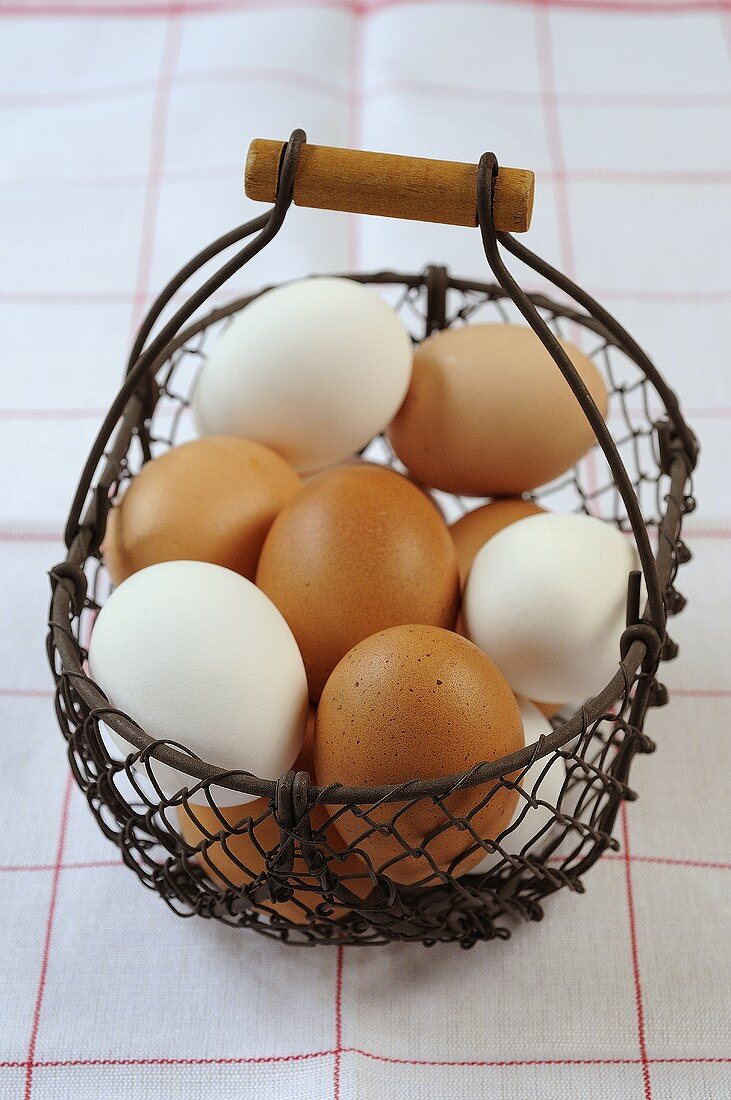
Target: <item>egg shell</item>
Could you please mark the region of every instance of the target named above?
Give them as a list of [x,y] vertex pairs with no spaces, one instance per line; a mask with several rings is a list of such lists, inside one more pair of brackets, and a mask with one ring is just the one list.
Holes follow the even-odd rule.
[[[551,840],[551,826],[555,821],[554,809],[559,805],[566,779],[566,770],[564,758],[556,754],[536,760],[524,773],[521,780],[521,788],[523,793],[547,805],[531,806],[521,793],[506,833],[497,839],[501,848],[510,855],[518,855],[527,845],[531,854],[540,852]],[[547,736],[553,731],[550,723],[534,704],[524,699],[518,700],[526,745],[533,745],[543,736]],[[487,855],[471,870],[470,874],[486,874],[503,861],[503,857],[498,851]],[[545,829],[542,835],[532,844],[537,834]]]
[[[159,563],[133,574],[111,594],[96,619],[89,649],[90,673],[115,708],[130,716],[154,739],[173,740],[216,767],[248,771],[261,778],[276,779],[291,766],[302,746],[307,715],[306,673],[294,637],[279,611],[252,583],[234,572],[209,563],[183,561]],[[169,796],[199,781],[152,759],[149,764],[161,788]],[[213,797],[220,806],[234,805],[251,799],[240,793],[213,784]],[[137,749],[113,735],[125,756]],[[191,803],[206,803],[204,791],[190,795]]]
[[[220,809],[217,813],[211,806],[195,806],[189,811],[184,805],[178,808],[179,825],[184,841],[193,848],[203,845],[195,858],[211,880],[223,888],[240,888],[266,873],[266,861],[261,852],[274,852],[282,841],[280,831],[267,798],[260,798],[246,804]],[[367,896],[373,885],[364,863],[354,854],[345,852],[345,844],[335,828],[329,824],[329,812],[323,805],[317,805],[310,811],[312,832],[323,837],[318,846],[330,869],[343,879],[342,885],[361,898]],[[295,854],[292,876],[300,876],[302,883],[299,889],[293,884],[294,893],[290,900],[278,902],[266,901],[254,907],[265,913],[273,912],[297,924],[310,924],[310,912],[326,902],[316,890],[305,888],[317,885],[315,877],[301,854]],[[304,744],[293,769],[312,772],[311,751],[315,720],[314,711],[310,712]],[[334,919],[349,911],[344,905],[328,905],[329,915]],[[226,835],[227,826],[236,832]]]
[[199,435],[226,434],[259,440],[289,460],[299,470],[306,472],[326,466],[359,450],[393,418],[405,395],[411,375],[412,351],[410,336],[398,315],[377,292],[346,279],[322,277],[293,282],[264,293],[242,310],[213,347],[195,388],[192,402],[195,422]]
[[[329,470],[334,468],[367,465],[377,465],[370,462],[359,455],[348,455],[325,469]],[[303,482],[307,483],[326,470],[316,470],[312,472],[302,475]]]
[[183,560],[205,561],[229,568],[253,581],[262,544],[277,513],[300,489],[300,479],[292,467],[273,451],[254,441],[213,435],[178,446],[144,465],[115,509],[110,514],[102,553],[115,585],[138,570],[162,561]]
[[456,548],[461,582],[465,583],[473,560],[476,554],[491,537],[506,526],[532,515],[542,514],[545,510],[532,502],[517,498],[508,498],[494,501],[472,510],[450,525],[450,532]]
[[515,692],[529,699],[583,699],[602,690],[618,669],[620,638],[625,627],[628,575],[640,565],[635,545],[614,526],[589,516],[574,514],[547,514],[529,517],[500,531],[480,550],[473,561],[463,599],[462,612],[467,635],[497,663]]
[[533,702],[535,706],[546,718],[551,719],[561,712],[566,705],[566,703],[545,702],[534,700]]
[[[340,662],[327,683],[318,709],[313,754],[318,785],[382,786],[461,773],[479,763],[501,758],[523,747],[523,733],[518,704],[497,667],[470,642],[452,632],[431,626],[409,625],[383,630],[355,646]],[[371,861],[374,869],[403,884],[438,882],[433,866],[444,871],[474,844],[469,832],[449,825],[445,811],[427,797],[409,806],[407,801],[366,808],[369,822],[348,812],[338,818],[337,829],[346,841]],[[474,810],[471,824],[482,837],[495,838],[511,818],[518,796],[516,791],[494,782],[454,792],[443,800],[451,815],[464,816]],[[373,830],[373,826],[390,825],[397,814],[396,829],[409,848],[424,846],[425,855],[407,855],[397,836]],[[479,849],[462,859],[460,873],[465,873],[483,854]],[[481,801],[491,795],[487,804],[478,809]]]
[[[193,806],[190,813],[182,806],[178,808],[179,827],[185,842],[192,847],[204,846],[195,858],[210,879],[222,888],[241,888],[266,872],[266,863],[261,851],[273,852],[281,842],[280,832],[267,799],[258,799],[243,805],[221,809],[220,816],[211,807]],[[288,901],[262,901],[252,907],[266,913],[276,913],[297,924],[308,924],[315,918],[315,910],[321,905],[326,911],[324,918],[336,919],[350,911],[346,905],[328,902],[317,889],[317,878],[307,865],[301,854],[296,854],[291,872],[293,895]],[[342,880],[342,885],[359,897],[365,897],[373,888],[365,863],[354,854],[344,853],[341,858],[332,857],[331,850],[343,852],[343,842],[334,828],[326,830],[324,847],[329,866]],[[311,814],[312,828],[323,829],[329,817],[323,807],[317,807]],[[228,829],[238,830],[226,835]]]
[[[333,466],[304,475],[302,479],[305,483],[316,477],[321,473],[327,472],[334,468],[344,466],[359,466],[374,467],[378,469],[394,469],[387,463],[382,462],[375,458],[365,458],[360,455],[351,455],[341,460]],[[439,504],[432,494],[429,488],[411,478],[406,473],[403,476],[421,492],[443,518],[443,513]],[[402,471],[394,471],[400,474]]]
[[374,632],[393,625],[417,622],[452,628],[457,616],[459,593],[456,553],[444,520],[428,498],[404,477],[386,468],[364,464],[331,469],[310,480],[275,520],[262,550],[255,581],[283,613],[297,640],[305,662],[312,701],[316,702],[332,669],[352,646]]
[[[395,452],[415,478],[435,488],[454,493],[476,496],[518,496],[558,477],[578,461],[595,442],[594,434],[566,380],[532,329],[517,325],[470,325],[438,332],[424,341],[415,352],[412,379],[407,396],[387,433]],[[607,408],[607,388],[596,365],[573,345],[560,340],[603,415]]]

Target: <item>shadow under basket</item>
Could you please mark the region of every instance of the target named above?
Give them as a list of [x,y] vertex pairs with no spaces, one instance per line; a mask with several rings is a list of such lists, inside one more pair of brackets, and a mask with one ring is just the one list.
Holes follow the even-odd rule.
[[[619,848],[612,834],[621,802],[636,797],[628,785],[632,757],[655,748],[643,729],[647,709],[667,702],[667,692],[657,678],[658,665],[678,652],[666,629],[666,617],[681,610],[685,601],[674,586],[677,570],[691,555],[681,537],[682,517],[694,508],[691,479],[698,448],[673,395],[650,362],[619,325],[577,288],[533,256],[533,268],[572,296],[581,308],[520,291],[492,253],[500,243],[522,259],[521,246],[493,226],[489,178],[478,180],[478,217],[488,260],[499,282],[486,284],[453,278],[440,266],[412,275],[385,273],[345,276],[378,287],[398,310],[416,342],[436,330],[475,322],[512,323],[527,320],[555,357],[546,332],[578,342],[603,374],[611,398],[597,443],[573,470],[531,496],[551,510],[586,512],[620,528],[637,542],[649,599],[646,608],[639,607],[640,573],[630,576],[627,627],[617,659],[617,673],[601,693],[553,718],[553,733],[508,758],[475,767],[469,773],[379,789],[317,788],[306,772],[289,772],[275,782],[219,769],[172,741],[153,741],[129,718],[114,710],[87,673],[86,656],[93,620],[111,587],[100,553],[109,509],[144,462],[193,435],[189,405],[196,378],[218,336],[255,294],[201,315],[199,310],[216,287],[210,279],[148,346],[144,346],[156,320],[184,279],[223,248],[256,232],[257,239],[221,271],[220,285],[275,234],[291,201],[297,149],[290,140],[291,173],[284,162],[274,209],[213,245],[173,281],[150,312],[132,352],[127,380],[109,411],[82,476],[66,532],[67,558],[53,570],[48,652],[56,684],[56,715],[66,740],[73,774],[104,834],[119,847],[124,863],[181,915],[199,914],[296,944],[377,944],[393,941],[456,941],[466,948],[481,940],[508,937],[517,919],[539,920],[544,898],[563,887],[582,892],[582,877],[605,851]],[[480,837],[479,812],[506,785],[518,789],[518,808],[509,827],[493,842]],[[187,789],[168,798],[157,785],[153,764],[168,764],[191,776]],[[448,521],[483,503],[436,492],[432,495]],[[447,869],[432,857],[432,843],[452,830],[460,856]],[[388,839],[391,862],[374,867],[363,844],[376,830]],[[384,437],[378,436],[362,452],[372,461],[402,469]],[[409,817],[426,812],[435,827],[418,847],[409,843]],[[237,811],[216,804],[213,781],[244,796]],[[339,838],[338,823],[348,816],[362,838],[348,847]],[[483,849],[482,873],[462,873],[459,859]],[[136,748],[125,760],[108,731]]]

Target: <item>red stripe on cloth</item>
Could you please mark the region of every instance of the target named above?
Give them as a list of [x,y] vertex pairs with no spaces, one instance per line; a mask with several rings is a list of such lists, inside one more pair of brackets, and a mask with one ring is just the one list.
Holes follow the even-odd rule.
[[[370,99],[402,93],[483,102],[530,105],[541,104],[541,93],[509,88],[494,88],[454,84],[408,78],[393,78],[374,83],[360,92],[361,98]],[[582,91],[557,91],[556,98],[562,104],[583,107],[637,108],[643,106],[672,109],[726,106],[731,102],[731,93],[679,92],[648,92],[629,95],[611,91],[604,94]],[[335,83],[291,69],[269,67],[242,66],[189,70],[176,73],[176,86],[226,82],[239,79],[273,81],[321,94],[339,101],[348,95],[348,90]],[[137,96],[155,90],[155,80],[147,79],[92,87],[31,93],[0,93],[0,106],[15,109],[51,108]],[[655,172],[627,169],[610,171],[619,178],[672,178],[680,182],[706,181],[712,182],[722,181],[730,174],[722,170],[660,169]],[[583,176],[604,178],[604,169],[577,170]],[[135,181],[133,173],[113,178],[121,182]],[[538,170],[537,175],[551,175],[550,170]],[[3,179],[2,184],[13,183]]]
[[225,1057],[177,1058],[171,1057],[125,1058],[116,1059],[110,1058],[56,1060],[40,1061],[35,1063],[36,1068],[69,1068],[91,1066],[178,1066],[240,1065],[277,1064],[304,1061],[331,1056],[335,1051],[320,1051],[277,1056]]
[[699,108],[726,106],[729,100],[729,93],[721,92],[647,92],[627,93],[615,92],[599,93],[578,91],[572,92],[559,92],[559,98],[562,104],[574,106],[619,107],[634,110],[640,107]]
[[141,319],[141,313],[148,296],[157,225],[159,201],[164,165],[166,135],[175,69],[179,55],[182,33],[182,22],[174,15],[168,19],[160,69],[153,100],[148,174],[143,212],[140,250],[131,323],[130,340],[136,330]]
[[[80,4],[71,0],[54,2],[45,3],[23,3],[7,4],[0,8],[0,16],[28,16],[99,17],[103,18],[176,16],[230,13],[285,8],[324,8],[349,11],[355,14],[362,14],[357,0],[211,0],[191,0],[185,3],[178,0],[142,3],[100,3]],[[710,3],[714,0],[695,0]],[[717,0],[722,3],[726,0]]]
[[263,66],[239,66],[189,70],[177,74],[175,80],[176,86],[195,85],[202,83],[218,83],[239,80],[265,81],[279,83],[327,97],[339,102],[348,94],[348,90],[336,83],[292,69]]
[[[662,857],[620,854],[608,853],[603,854],[602,858],[611,861],[616,861],[636,863],[649,863],[673,866],[688,867],[703,869],[731,870],[731,863],[688,859],[669,857]],[[551,862],[562,862],[565,857],[555,857]]]
[[53,877],[46,926],[39,979],[33,1013],[31,1031],[28,1048],[24,1093],[24,1100],[30,1100],[31,1096],[35,1053],[47,976],[58,892],[66,837],[72,785],[72,776],[69,772],[66,782],[63,799]]
[[589,1059],[566,1059],[494,1060],[466,1059],[458,1060],[435,1060],[388,1056],[378,1054],[357,1048],[345,1048],[344,1052],[353,1053],[378,1062],[419,1066],[468,1067],[487,1067],[502,1068],[528,1066],[564,1066],[587,1065],[631,1065],[640,1064],[640,1059],[635,1058]]
[[[410,78],[393,78],[370,85],[363,94],[368,98],[403,93],[481,102],[502,103],[513,105],[540,105],[542,101],[540,93],[509,88],[493,88],[440,82]],[[556,100],[564,105],[583,107],[605,107],[637,109],[642,106],[676,109],[680,107],[699,108],[726,106],[731,102],[731,94],[722,92],[709,93],[701,92],[676,93],[670,92],[638,92],[630,95],[610,90],[601,94],[585,91],[560,91],[556,89]],[[546,174],[538,170],[537,174]]]
[[40,107],[74,105],[85,102],[90,99],[96,103],[103,101],[142,94],[154,89],[154,80],[148,79],[115,83],[96,87],[41,92],[15,93],[0,93],[0,106],[20,109]]
[[[731,172],[722,170],[703,171],[658,169],[652,170],[635,169],[619,170],[604,168],[589,169],[548,167],[534,169],[537,178],[551,182],[567,182],[623,186],[630,184],[671,184],[687,187],[731,184]],[[148,178],[143,172],[72,175],[37,175],[32,178],[21,175],[0,180],[0,186],[8,188],[16,187],[53,190],[86,188],[93,189],[146,186]],[[243,167],[243,162],[197,165],[162,170],[160,176],[162,181],[172,183],[195,183],[212,180],[239,178]],[[352,91],[346,94],[350,100],[362,102],[370,97],[371,93]],[[361,138],[348,136],[348,145],[361,145]],[[176,76],[175,85],[180,86],[182,81]],[[24,295],[28,292],[16,292]]]
[[101,419],[107,411],[105,408],[47,408],[25,409],[0,409],[0,420],[74,420]]
[[[618,184],[630,183],[655,185],[658,183],[683,185],[714,185],[731,183],[731,172],[723,170],[704,170],[692,171],[661,169],[617,169],[603,168],[591,169],[567,168],[561,169],[551,168],[547,170],[537,169],[535,175],[556,181],[562,178],[579,183]],[[560,97],[556,96],[557,102]]]
[[[400,1058],[380,1055],[357,1048],[343,1048],[343,1053],[353,1053],[376,1061],[394,1064],[404,1064],[418,1066],[473,1067],[508,1067],[608,1065],[639,1065],[643,1062],[638,1058],[541,1059],[525,1060],[435,1060]],[[648,1059],[648,1064],[731,1064],[731,1058],[719,1057],[697,1058],[666,1058]]]
[[546,6],[541,5],[536,9],[536,32],[538,59],[541,87],[541,95],[547,144],[551,161],[551,170],[556,182],[556,208],[562,269],[573,279],[575,270],[575,257],[570,219],[566,161],[561,133],[556,87],[556,80],[550,14]]
[[631,289],[599,287],[592,287],[590,293],[597,299],[607,299],[635,301],[649,303],[663,304],[667,303],[674,304],[690,305],[696,303],[719,303],[731,300],[731,289],[671,290],[635,288]]
[[683,859],[670,857],[636,856],[627,856],[629,862],[634,863],[639,862],[661,864],[673,866],[681,866],[704,869],[731,870],[731,863],[710,861]]
[[633,889],[626,802],[621,805],[621,822],[625,863],[625,877],[631,952],[638,1039],[644,1086],[645,1100],[652,1100],[652,1093],[646,1041],[644,1007],[640,973]]
[[53,698],[55,693],[52,689],[12,688],[0,688],[0,698],[26,698],[30,699],[41,698]]
[[731,22],[727,19],[721,19],[722,30],[730,64],[731,62]]
[[19,304],[37,304],[41,305],[56,304],[126,304],[134,299],[134,294],[127,291],[96,291],[92,290],[70,291],[62,290],[58,291],[50,290],[0,290],[0,303]]
[[[580,1058],[517,1060],[434,1060],[391,1057],[377,1054],[357,1048],[344,1047],[342,1053],[353,1053],[380,1062],[418,1066],[471,1067],[507,1067],[554,1066],[613,1065],[642,1065],[641,1058]],[[648,1064],[731,1064],[731,1058],[721,1057],[704,1057],[690,1058],[665,1058],[647,1059]]]
[[[124,866],[121,859],[108,860],[80,861],[62,863],[59,869],[63,871],[69,870],[112,867],[120,867]],[[20,864],[18,865],[0,865],[0,873],[11,872],[44,872],[56,870],[56,864]]]
[[[0,15],[16,16],[125,17],[138,17],[166,15],[207,14],[259,10],[280,7],[322,7],[348,11],[359,17],[396,7],[405,7],[415,3],[426,4],[434,0],[217,0],[209,2],[191,0],[187,3],[119,3],[84,5],[66,2],[32,4],[26,3],[6,4],[0,11]],[[528,0],[536,7],[629,14],[673,14],[699,12],[723,12],[731,10],[730,0]],[[527,0],[506,0],[513,3],[525,4]]]
[[[629,288],[587,287],[588,292],[598,299],[653,303],[659,304],[674,303],[686,306],[697,304],[713,304],[731,301],[731,289],[701,290],[660,290]],[[31,291],[0,291],[0,303],[49,305],[47,304],[83,304],[87,305],[136,302],[136,292],[102,292],[88,291],[70,292],[49,290]],[[249,288],[230,287],[228,296],[232,297],[239,293],[250,293]],[[545,287],[535,286],[525,286],[528,293],[545,292]]]
[[[74,420],[101,419],[106,413],[107,409],[102,407],[54,408],[35,407],[37,408],[0,408],[0,420]],[[691,419],[731,419],[731,408],[721,408],[688,406],[683,408],[685,415]],[[608,414],[606,420],[624,420],[625,413],[616,408]],[[644,417],[647,413],[641,408],[628,408],[629,416]],[[167,416],[171,417],[176,414],[172,408],[167,407],[156,412],[159,417]],[[649,411],[652,417],[657,418],[663,416],[663,410],[656,408]]]
[[390,1064],[401,1064],[415,1066],[472,1067],[492,1067],[547,1066],[555,1065],[560,1066],[608,1064],[617,1065],[638,1064],[639,1060],[630,1058],[622,1059],[574,1059],[494,1060],[467,1059],[457,1060],[433,1060],[379,1055],[359,1048],[346,1048],[345,1052],[356,1054],[375,1061]]
[[[55,695],[52,688],[24,688],[0,687],[0,697],[17,698],[51,698]],[[686,689],[670,687],[671,696],[698,698],[726,698],[731,697],[731,689]],[[725,537],[731,537],[731,531],[723,533]],[[19,539],[25,540],[28,536],[20,535]]]
[[685,537],[690,540],[696,539],[723,540],[731,538],[731,529],[725,528],[694,528],[689,526],[684,533]]
[[4,531],[0,530],[0,542],[12,543],[63,542],[63,537],[60,531],[56,532],[32,531],[27,532],[9,531]]
[[[334,1056],[335,1050],[320,1051],[279,1056],[244,1057],[176,1058],[171,1057],[143,1058],[106,1058],[39,1060],[34,1063],[34,1068],[68,1068],[106,1066],[148,1066],[265,1064],[295,1062]],[[641,1058],[598,1058],[511,1060],[432,1060],[386,1056],[354,1047],[344,1047],[340,1053],[353,1054],[388,1064],[403,1064],[416,1066],[473,1067],[507,1067],[554,1066],[565,1067],[591,1065],[641,1065]],[[678,1065],[731,1064],[731,1057],[705,1057],[648,1058],[648,1065]],[[21,1068],[28,1064],[24,1061],[0,1060],[0,1068]]]
[[[731,871],[731,863],[715,861],[658,856],[630,855],[618,854],[607,852],[602,855],[602,860],[625,862],[628,857],[631,863],[644,863],[701,869]],[[124,867],[122,859],[107,859],[109,860],[75,861],[62,864],[61,870],[89,869],[111,867]],[[10,864],[0,866],[0,873],[20,872],[24,873],[41,872],[50,872],[55,870],[55,864]],[[564,857],[556,856],[549,859],[552,864],[564,862]]]
[[[560,267],[571,279],[576,277],[575,252],[571,222],[568,183],[568,170],[561,129],[550,11],[546,7],[536,10],[536,41],[545,132],[554,183],[555,206],[559,241]],[[597,487],[597,458],[593,448],[587,457],[585,468],[586,484],[590,499]],[[571,323],[568,330],[576,344],[582,348],[582,331],[578,325]]]
[[[731,697],[731,689],[682,689],[670,688],[672,695],[683,697],[691,697],[726,698]],[[729,531],[726,535],[731,534]]]
[[343,1051],[342,1040],[342,997],[343,977],[344,949],[343,945],[338,945],[337,950],[335,990],[335,1024],[336,1046],[334,1054],[333,1073],[333,1100],[340,1100],[340,1085],[341,1055]]
[[[363,143],[363,109],[364,59],[363,55],[364,35],[364,28],[361,20],[356,19],[351,29],[348,104],[348,143],[351,148],[361,148]],[[359,215],[350,214],[347,222],[348,234],[348,267],[356,271],[360,265],[361,243],[361,219]]]

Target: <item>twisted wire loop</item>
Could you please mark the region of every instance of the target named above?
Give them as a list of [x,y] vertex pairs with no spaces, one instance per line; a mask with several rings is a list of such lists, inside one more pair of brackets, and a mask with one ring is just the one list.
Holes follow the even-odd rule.
[[[666,630],[666,617],[683,609],[676,576],[691,554],[681,536],[683,517],[696,506],[691,482],[698,446],[674,395],[643,351],[611,316],[582,290],[492,224],[492,189],[498,163],[491,153],[480,161],[476,202],[485,255],[498,282],[488,284],[454,278],[441,266],[419,274],[376,273],[346,276],[381,288],[399,310],[416,343],[434,331],[475,321],[528,322],[550,352],[596,433],[597,445],[573,470],[530,496],[549,507],[592,514],[635,537],[648,599],[640,608],[640,573],[629,577],[627,619],[615,676],[594,698],[566,707],[548,733],[509,758],[475,766],[468,773],[375,789],[319,788],[306,772],[287,772],[276,781],[214,767],[172,740],[154,741],[131,718],[116,711],[89,677],[85,665],[91,629],[110,587],[100,550],[109,510],[144,463],[186,437],[191,394],[210,349],[230,321],[256,294],[194,317],[215,290],[276,236],[291,202],[302,131],[295,131],[283,154],[276,202],[269,212],[219,238],[177,273],[148,311],[130,355],[126,375],[87,460],[69,516],[66,559],[51,571],[52,594],[47,650],[56,685],[55,708],[74,776],[103,832],[120,849],[122,860],[179,915],[208,917],[292,944],[454,941],[467,948],[482,940],[507,938],[518,920],[541,920],[546,898],[560,888],[583,892],[582,878],[603,852],[619,848],[613,830],[621,802],[636,797],[628,782],[633,756],[655,748],[643,729],[647,708],[662,704],[667,693],[657,679],[658,666],[678,651]],[[577,326],[607,385],[611,406],[605,423],[559,342],[567,325]],[[520,289],[502,261],[502,247],[572,298],[576,306]],[[230,246],[252,238],[163,323],[161,317],[192,275]],[[484,838],[480,823],[484,812],[506,788],[514,791],[518,808],[498,838]],[[433,498],[449,521],[484,502],[434,492]],[[403,470],[384,436],[377,437],[362,451],[369,460]],[[242,793],[241,805],[220,807],[214,794],[221,786]],[[188,786],[172,792],[163,765],[189,776]]]

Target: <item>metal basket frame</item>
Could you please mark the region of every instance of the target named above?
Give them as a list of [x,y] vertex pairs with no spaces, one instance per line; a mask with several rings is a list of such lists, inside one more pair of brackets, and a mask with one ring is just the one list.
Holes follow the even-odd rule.
[[[485,254],[498,283],[488,284],[453,278],[436,266],[417,276],[386,272],[345,276],[360,282],[405,287],[406,296],[423,293],[427,302],[422,336],[449,326],[449,294],[496,304],[510,301],[536,332],[565,377],[594,430],[623,510],[622,525],[635,536],[648,596],[646,608],[640,608],[640,573],[630,575],[627,622],[615,675],[603,690],[540,740],[503,759],[475,766],[467,773],[379,788],[316,787],[306,772],[288,772],[275,781],[221,769],[192,755],[182,744],[153,741],[134,721],[114,709],[86,672],[81,620],[90,622],[101,597],[88,586],[96,578],[108,511],[124,480],[133,473],[135,447],[142,463],[153,457],[155,411],[179,362],[208,330],[240,310],[257,295],[249,295],[188,323],[210,296],[277,234],[291,201],[297,156],[305,135],[296,130],[285,149],[276,204],[269,212],[215,241],[176,275],[151,308],[132,347],[127,376],[103,423],[83,471],[66,527],[67,558],[53,570],[48,652],[57,685],[56,708],[74,773],[104,831],[120,846],[125,860],[180,913],[198,912],[296,942],[378,943],[391,939],[456,940],[464,945],[507,934],[506,915],[541,916],[541,898],[564,885],[580,891],[582,876],[607,847],[617,847],[611,833],[621,801],[634,796],[627,785],[632,756],[653,746],[642,730],[647,707],[664,702],[667,694],[656,678],[658,663],[678,651],[666,632],[666,616],[680,610],[683,602],[673,585],[678,566],[690,556],[681,538],[682,516],[695,506],[689,482],[699,448],[675,397],[649,359],[613,317],[576,285],[492,224],[492,188],[498,161],[486,153],[479,165],[477,207]],[[420,800],[431,800],[444,811],[444,826],[470,833],[475,844],[504,855],[499,872],[477,879],[435,866],[424,850],[425,880],[421,889],[402,887],[389,878],[388,869],[369,867],[372,890],[366,901],[338,879],[338,858],[312,823],[312,809],[327,807],[334,824],[343,813],[356,813],[370,830],[382,828],[382,807],[392,807],[389,827],[397,836],[400,813]],[[657,452],[657,483],[663,485],[654,554],[635,487],[611,433],[545,315],[581,326],[624,355],[663,405],[663,416],[649,421]],[[449,813],[449,799],[461,790],[516,785],[535,761],[559,754],[578,769],[572,785],[601,791],[591,812],[569,811],[551,807],[565,834],[576,831],[577,847],[563,860],[529,845],[518,857],[480,838],[467,818]],[[204,791],[213,810],[217,809],[209,787],[216,785],[267,800],[281,838],[275,850],[261,851],[265,867],[244,889],[214,885],[205,873],[206,852],[238,833],[219,812],[220,830],[192,850],[171,821],[171,811],[190,806],[190,793]],[[226,248],[254,234],[253,239],[195,292],[151,338],[161,314],[191,275]],[[580,308],[522,291],[504,266],[500,245],[571,297]],[[151,757],[190,775],[197,785],[167,799],[148,766]],[[312,893],[307,923],[292,923],[266,904],[290,899],[299,887]],[[137,750],[124,763],[111,757],[100,731],[104,724]],[[140,784],[134,765],[147,765],[148,785]],[[538,805],[540,791],[527,795],[528,805]],[[253,836],[256,823],[241,826]]]

